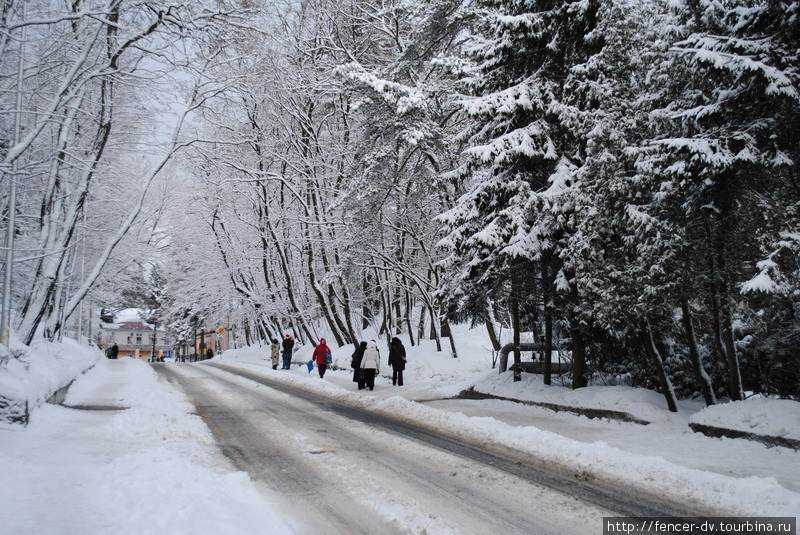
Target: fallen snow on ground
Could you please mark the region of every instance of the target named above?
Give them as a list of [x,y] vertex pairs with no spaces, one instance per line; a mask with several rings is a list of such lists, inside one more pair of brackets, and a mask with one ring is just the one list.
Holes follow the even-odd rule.
[[667,410],[665,397],[654,391],[624,386],[593,386],[572,390],[569,386],[559,384],[556,380],[552,386],[544,385],[540,375],[524,374],[521,381],[514,382],[512,372],[484,378],[476,387],[476,390],[485,393],[522,400],[556,404],[568,407],[601,409],[622,412],[646,422],[670,422],[679,421],[686,424],[689,414],[700,409],[705,405],[701,401],[689,400],[679,400],[679,413],[672,413]]
[[[576,391],[560,386],[545,387],[538,376],[524,374],[522,382],[513,382],[511,373],[499,374],[491,368],[491,353],[480,335],[464,331],[457,336],[458,359],[447,351],[437,352],[431,341],[413,347],[404,339],[409,359],[403,387],[392,387],[385,340],[380,340],[382,370],[374,392],[357,391],[349,369],[352,346],[334,349],[335,364],[343,369],[329,371],[323,380],[305,368],[313,347],[299,347],[292,371],[271,370],[268,347],[251,347],[223,352],[213,361],[250,370],[269,378],[357,406],[394,416],[479,443],[518,450],[586,478],[623,484],[722,514],[800,517],[800,452],[738,439],[713,439],[688,430],[689,419],[720,426],[746,425],[765,433],[795,432],[800,403],[757,399],[705,409],[695,401],[682,401],[678,414],[669,413],[661,396],[643,389],[596,386]],[[30,426],[0,425],[0,466],[4,484],[0,488],[0,535],[83,533],[292,533],[293,518],[281,518],[245,473],[236,471],[219,451],[208,429],[185,398],[142,361],[97,359],[98,351],[69,341],[30,349],[28,361],[62,366],[78,376],[65,402],[70,406],[104,405],[128,410],[80,410],[44,404],[33,412]],[[579,416],[505,401],[446,400],[469,387],[508,398],[623,411],[653,423],[648,426]],[[13,385],[24,384],[31,371],[22,366],[4,368]],[[42,381],[25,392],[44,391],[53,385]],[[90,372],[79,374],[86,361],[97,362]]]
[[690,422],[700,424],[737,430],[760,435],[772,436],[800,440],[800,403],[794,401],[769,399],[758,396],[754,396],[745,400],[715,405],[704,409],[691,416]]
[[[25,404],[31,408],[41,405],[57,390],[68,385],[71,381],[93,365],[101,356],[101,351],[79,345],[75,340],[67,339],[61,343],[54,343],[41,339],[30,347],[24,345],[12,335],[11,349],[0,345],[0,397],[8,403],[18,403],[24,409]],[[0,410],[0,417],[4,411]]]
[[[228,352],[214,361],[261,373],[272,379],[308,391],[320,392],[331,398],[394,417],[401,415],[403,419],[480,444],[509,447],[586,478],[607,481],[671,499],[677,503],[700,504],[709,511],[722,515],[796,516],[800,509],[800,494],[783,487],[772,477],[733,478],[718,473],[688,468],[656,456],[639,454],[613,447],[601,441],[590,443],[575,440],[533,427],[512,426],[492,417],[471,417],[458,412],[443,411],[406,399],[404,388],[391,387],[381,380],[375,392],[359,392],[347,384],[350,372],[328,372],[321,382],[316,371],[308,374],[303,367],[296,367],[290,372],[273,369],[250,349]],[[800,463],[800,454],[788,450],[785,462]],[[724,457],[727,452],[725,442],[709,438],[719,443],[718,454]],[[623,405],[631,406],[641,393],[628,388],[624,392],[633,393],[635,397]],[[682,440],[680,434],[676,436],[663,436],[662,440]],[[755,451],[761,451],[762,446],[754,443]],[[727,461],[735,464],[736,460],[732,455]],[[427,392],[434,393],[436,389],[431,387]]]
[[293,533],[284,519],[276,514],[245,473],[236,471],[220,453],[210,432],[188,401],[166,382],[160,381],[149,363],[127,358],[117,361],[99,360],[94,368],[78,379],[67,397],[66,404],[116,406],[127,410],[80,410],[45,404],[34,412],[29,426],[7,425],[0,428],[0,470],[4,478],[0,490],[0,535],[119,534],[156,534],[219,533],[249,535],[257,533]]

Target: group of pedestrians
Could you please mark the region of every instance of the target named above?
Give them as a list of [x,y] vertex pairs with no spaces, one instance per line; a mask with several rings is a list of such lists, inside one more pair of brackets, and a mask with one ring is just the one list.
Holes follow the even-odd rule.
[[119,348],[116,342],[111,346],[106,348],[105,354],[107,358],[112,359],[117,359],[119,354]]
[[[353,371],[353,381],[357,383],[359,390],[369,389],[374,390],[375,378],[380,372],[380,353],[375,339],[368,342],[362,341],[352,355],[351,364]],[[403,386],[403,374],[406,364],[406,351],[400,339],[394,336],[389,345],[388,365],[392,368],[392,384],[398,386]],[[279,364],[279,355],[282,356],[283,365],[282,369],[290,370],[292,352],[295,342],[290,334],[286,334],[281,345],[276,338],[271,340],[271,357],[272,367],[275,371]],[[316,365],[320,379],[324,377],[327,367],[332,364],[332,352],[325,338],[321,338],[319,343],[314,349],[311,361]],[[311,371],[311,363],[308,370]]]
[[[371,391],[374,390],[375,377],[380,373],[380,354],[375,339],[368,343],[363,340],[352,355],[351,366],[353,370],[353,381],[357,383],[359,391],[367,388]],[[388,364],[393,370],[392,379],[393,385],[402,386],[406,360],[406,354],[404,346],[398,338],[394,337],[390,343],[389,350]]]
[[291,366],[291,359],[295,342],[291,334],[286,333],[281,345],[275,337],[271,341],[271,359],[273,371],[277,369],[280,360],[282,360],[282,370],[289,370]]

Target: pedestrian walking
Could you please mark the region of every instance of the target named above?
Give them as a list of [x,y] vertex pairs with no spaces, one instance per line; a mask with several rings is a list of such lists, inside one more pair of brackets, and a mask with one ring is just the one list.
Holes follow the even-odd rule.
[[352,355],[351,360],[351,367],[353,370],[353,381],[357,383],[359,391],[365,388],[364,376],[361,367],[361,363],[368,343],[362,340]]
[[292,352],[295,342],[291,335],[291,334],[286,333],[282,345],[283,350],[282,355],[283,364],[282,369],[289,370],[291,362]]
[[313,352],[312,359],[317,365],[318,372],[321,379],[323,378],[328,365],[332,363],[332,354],[330,348],[327,346],[325,338],[320,338],[320,341]]
[[376,341],[372,339],[367,345],[362,358],[360,366],[362,370],[365,385],[370,391],[374,390],[375,376],[379,373],[380,365],[380,356]]
[[214,357],[214,353],[212,349],[209,347],[206,352],[206,359],[211,359]]
[[111,348],[111,358],[114,359],[118,359],[119,349],[118,344],[114,343]]
[[393,337],[390,344],[388,363],[392,370],[392,384],[398,386],[403,386],[403,373],[405,369],[406,361],[406,353],[403,345],[399,338]]
[[271,341],[271,357],[272,369],[275,370],[277,369],[279,362],[280,349],[280,345],[277,339],[273,338]]

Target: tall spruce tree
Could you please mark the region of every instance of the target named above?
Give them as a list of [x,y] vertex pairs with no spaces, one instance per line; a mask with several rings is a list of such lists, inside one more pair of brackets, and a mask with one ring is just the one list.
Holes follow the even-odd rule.
[[655,231],[661,238],[650,243],[648,233],[651,229],[632,208],[642,196],[649,197],[648,185],[635,176],[627,148],[641,143],[648,114],[646,77],[648,65],[659,53],[652,48],[658,26],[664,21],[664,11],[658,2],[615,0],[601,3],[596,15],[596,28],[586,40],[596,45],[596,51],[585,64],[573,68],[568,79],[570,90],[563,115],[570,129],[581,141],[584,156],[575,174],[574,184],[567,196],[574,208],[574,224],[561,253],[567,264],[574,266],[579,316],[601,340],[609,340],[605,347],[593,344],[600,351],[628,352],[634,360],[649,360],[671,411],[677,410],[676,396],[659,350],[658,326],[671,321],[672,307],[663,299],[660,263],[670,262],[675,244],[667,237],[675,235],[662,228]]
[[[556,244],[560,233],[569,232],[571,213],[570,203],[559,202],[574,184],[575,174],[585,155],[583,143],[569,127],[570,113],[568,77],[576,66],[584,64],[599,44],[586,37],[594,30],[599,2],[540,2],[483,0],[473,5],[474,25],[467,51],[472,68],[464,80],[466,94],[461,103],[471,122],[464,135],[471,146],[465,151],[466,162],[453,173],[471,186],[451,210],[441,216],[448,236],[441,242],[450,249],[452,266],[460,266],[451,283],[452,292],[462,302],[487,301],[487,292],[497,292],[511,311],[530,305],[523,281],[540,277],[549,291],[559,281],[570,297],[570,307],[578,303],[577,288],[568,284],[575,276],[574,267],[560,263]],[[571,324],[574,387],[586,386],[586,373],[583,323],[572,310],[564,311]]]
[[648,155],[639,161],[640,167],[658,187],[645,212],[665,223],[676,223],[686,241],[683,251],[684,272],[691,270],[696,275],[686,278],[682,287],[684,316],[691,313],[688,296],[704,295],[711,314],[712,346],[723,357],[728,370],[728,393],[732,400],[743,399],[743,386],[734,327],[737,311],[742,309],[741,284],[751,276],[763,244],[778,241],[778,229],[797,228],[790,206],[797,206],[797,187],[793,181],[797,151],[797,6],[785,3],[744,0],[713,2],[691,0],[677,8],[684,37],[671,48],[669,60],[658,64],[650,76],[664,82],[660,108],[653,114],[655,135]]

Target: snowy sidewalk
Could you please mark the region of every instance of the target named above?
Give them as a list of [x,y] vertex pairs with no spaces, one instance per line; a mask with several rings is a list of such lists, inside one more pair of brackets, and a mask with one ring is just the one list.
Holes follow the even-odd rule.
[[258,492],[246,473],[238,472],[220,452],[210,432],[189,403],[172,386],[159,379],[149,363],[128,358],[111,361],[102,358],[91,371],[79,376],[67,394],[66,405],[97,408],[130,407],[123,410],[79,410],[47,404],[34,410],[28,427],[17,424],[0,426],[0,472],[4,475],[0,490],[0,535],[127,534],[160,534],[219,533],[249,535],[257,533],[293,533],[288,524],[274,513],[271,504]]

